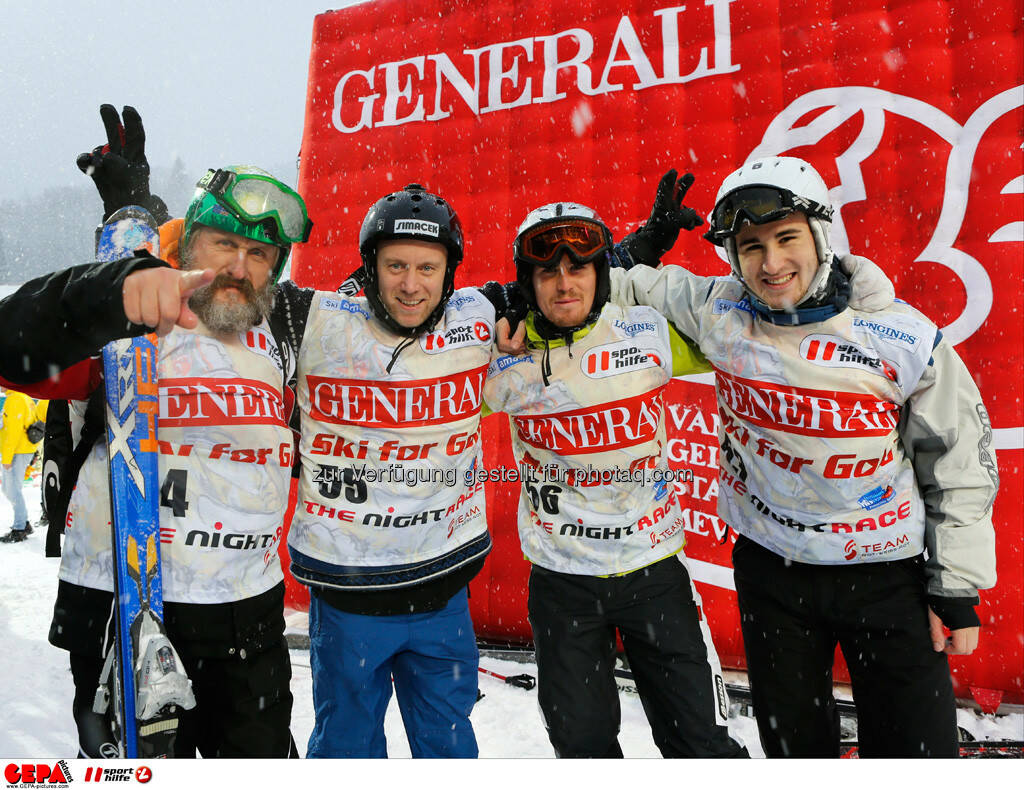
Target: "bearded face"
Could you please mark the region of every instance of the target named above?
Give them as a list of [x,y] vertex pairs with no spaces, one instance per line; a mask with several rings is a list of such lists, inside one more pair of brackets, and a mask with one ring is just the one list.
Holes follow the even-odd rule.
[[281,252],[276,247],[217,229],[203,227],[192,239],[188,248],[181,253],[182,269],[212,269],[218,273],[212,282],[198,289],[189,299],[189,306],[213,334],[235,334],[246,331],[261,323],[273,307],[275,286],[268,275]]

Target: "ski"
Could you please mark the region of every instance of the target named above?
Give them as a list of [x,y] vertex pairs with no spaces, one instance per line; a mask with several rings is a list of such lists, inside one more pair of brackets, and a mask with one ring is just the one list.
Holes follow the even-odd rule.
[[[170,757],[178,721],[177,707],[190,708],[195,705],[190,685],[163,626],[162,578],[159,547],[159,504],[157,418],[159,408],[156,335],[111,341],[103,350],[103,357],[111,499],[111,517],[115,596],[115,643],[108,682],[112,688],[120,757]],[[142,248],[158,255],[159,235],[156,223],[146,210],[132,205],[112,214],[103,227],[97,240],[97,258],[101,261],[119,260]]]

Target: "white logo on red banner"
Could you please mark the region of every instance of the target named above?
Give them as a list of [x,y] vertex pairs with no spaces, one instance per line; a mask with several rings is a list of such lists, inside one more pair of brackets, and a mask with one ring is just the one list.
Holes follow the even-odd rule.
[[656,439],[663,413],[662,387],[644,394],[605,404],[599,407],[586,407],[566,412],[541,416],[516,416],[514,420],[519,438],[527,444],[564,455],[574,455],[608,451],[641,444]]
[[165,427],[240,424],[264,424],[287,425],[281,393],[262,381],[245,379],[180,378],[176,379],[163,379],[159,382],[160,398],[159,425]]
[[[730,0],[707,0],[694,6],[679,5],[655,11],[651,16],[621,15],[608,48],[604,36],[579,26],[591,21],[584,18],[569,29],[528,38],[501,41],[459,51],[418,54],[345,72],[333,85],[332,125],[339,131],[348,134],[375,127],[389,127],[415,122],[435,122],[456,113],[478,115],[535,103],[545,104],[565,100],[569,94],[560,88],[560,75],[572,75],[579,93],[589,96],[627,90],[682,83],[740,70],[731,60]],[[688,32],[697,17],[706,25],[710,21],[715,38],[682,48],[680,30]],[[443,107],[442,97],[446,82],[462,101]],[[638,81],[618,76],[614,67],[630,64]],[[640,36],[636,28],[653,27],[660,32],[653,37]],[[568,42],[577,48],[574,54],[565,57]],[[483,63],[487,77],[480,77]]]
[[776,385],[764,382],[739,378],[717,370],[716,379],[722,401],[736,415],[746,421],[763,427],[788,433],[826,437],[885,436],[892,432],[899,422],[900,410],[897,404],[862,393],[852,393]]
[[307,375],[312,418],[328,423],[362,425],[381,428],[430,425],[457,421],[479,413],[481,406],[481,393],[487,365],[447,377],[398,382],[377,382],[360,379],[339,379]]

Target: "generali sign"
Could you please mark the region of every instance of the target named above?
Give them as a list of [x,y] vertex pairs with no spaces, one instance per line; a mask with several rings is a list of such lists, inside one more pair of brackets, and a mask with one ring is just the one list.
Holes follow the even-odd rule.
[[[296,280],[334,290],[359,263],[357,240],[362,217],[374,200],[413,181],[441,194],[459,211],[467,249],[455,285],[514,280],[511,245],[517,227],[532,207],[569,199],[595,208],[619,239],[647,218],[659,177],[671,166],[697,176],[686,200],[706,217],[723,177],[751,158],[779,154],[807,158],[825,178],[834,208],[833,248],[870,257],[895,281],[897,295],[925,312],[955,346],[977,382],[988,407],[1002,483],[995,506],[999,585],[982,594],[983,641],[973,657],[952,660],[959,694],[971,686],[1002,690],[1024,703],[1024,565],[1021,561],[1024,453],[1024,275],[1024,81],[1021,0],[934,0],[925,3],[872,0],[696,0],[673,4],[662,0],[377,0],[316,17],[298,184],[315,223],[310,243],[294,247]],[[669,460],[694,478],[675,492],[684,508],[687,548],[723,664],[743,662],[729,557],[736,533],[717,514],[720,421],[709,376],[670,384],[664,392]],[[470,602],[480,634],[529,639],[525,614],[527,570],[515,534],[517,486],[488,485],[488,517],[496,547],[475,585],[500,589],[501,595],[475,594]],[[810,393],[793,404],[733,380],[729,396],[753,407],[758,398],[776,398],[780,419],[796,413],[809,429],[849,427],[836,416],[849,404],[852,423],[887,431],[897,415],[885,406]],[[727,275],[730,269],[698,232],[684,233],[664,259],[705,275]],[[507,418],[499,415],[483,420],[483,444],[487,468],[513,467]],[[869,367],[871,359],[823,339],[805,353],[822,364]],[[864,328],[892,338],[895,328],[873,323]]]

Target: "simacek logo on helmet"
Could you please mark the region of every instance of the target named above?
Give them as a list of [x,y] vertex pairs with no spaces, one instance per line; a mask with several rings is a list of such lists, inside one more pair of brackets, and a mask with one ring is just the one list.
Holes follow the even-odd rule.
[[68,787],[72,781],[71,773],[67,762],[62,759],[54,763],[7,763],[4,773],[8,788],[23,787],[44,787],[49,788]]
[[405,219],[395,220],[393,231],[395,234],[402,233],[410,233],[420,235],[427,235],[438,238],[440,234],[440,227],[438,223],[423,220]]

